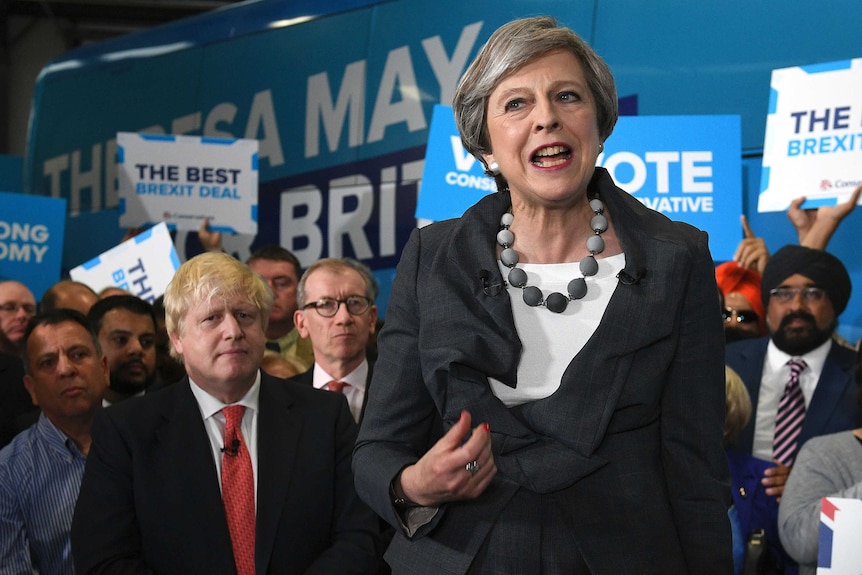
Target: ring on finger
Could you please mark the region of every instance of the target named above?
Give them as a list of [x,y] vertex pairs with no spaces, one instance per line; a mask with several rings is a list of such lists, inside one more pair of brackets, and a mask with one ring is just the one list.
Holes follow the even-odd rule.
[[473,477],[480,470],[480,466],[477,460],[474,460],[466,464],[465,468]]

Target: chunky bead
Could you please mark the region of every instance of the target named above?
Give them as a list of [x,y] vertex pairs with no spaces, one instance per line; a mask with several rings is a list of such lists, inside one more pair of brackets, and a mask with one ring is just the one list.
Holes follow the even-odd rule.
[[598,271],[598,264],[594,256],[590,255],[583,258],[580,262],[579,266],[581,273],[585,276],[591,276],[595,275]]
[[514,222],[514,217],[512,213],[506,212],[501,216],[500,225],[504,227],[508,227]]
[[591,220],[590,225],[592,230],[597,233],[601,233],[607,230],[608,224],[608,220],[604,215],[600,214],[596,214]]
[[605,245],[604,241],[600,235],[594,235],[587,239],[586,245],[588,250],[593,254],[601,253],[604,249]]
[[555,313],[561,313],[566,309],[569,300],[562,294],[558,292],[552,292],[546,299],[545,304],[548,310]]
[[513,243],[514,239],[514,234],[510,230],[506,229],[501,229],[497,234],[497,240],[498,244],[504,247],[508,247]]
[[523,269],[519,268],[512,268],[508,275],[508,283],[516,287],[525,287],[527,280],[527,274]]
[[502,251],[500,258],[501,262],[506,266],[510,268],[517,264],[519,260],[519,255],[513,248],[507,248]]
[[523,289],[523,297],[524,301],[528,306],[535,307],[541,305],[542,301],[542,295],[541,291],[538,287],[534,286],[528,286]]
[[591,209],[598,214],[603,213],[604,209],[603,204],[599,198],[595,198],[590,200],[589,204]]
[[575,278],[568,283],[567,290],[568,294],[571,299],[581,299],[586,295],[587,291],[587,287],[586,282],[584,278]]

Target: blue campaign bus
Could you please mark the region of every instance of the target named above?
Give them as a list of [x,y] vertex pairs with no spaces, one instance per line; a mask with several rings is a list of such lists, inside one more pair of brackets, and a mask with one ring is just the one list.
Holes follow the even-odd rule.
[[[756,233],[763,236],[772,252],[796,237],[782,213],[756,214],[771,70],[862,56],[856,28],[862,17],[862,4],[855,0],[834,0],[827,9],[817,0],[742,2],[646,2],[607,0],[476,0],[341,0],[328,4],[310,0],[254,0],[124,37],[74,49],[45,67],[36,84],[25,163],[25,191],[67,198],[69,209],[63,267],[68,270],[117,243],[123,232],[117,227],[116,134],[122,131],[259,139],[259,235],[227,239],[227,247],[242,257],[257,246],[276,242],[295,252],[305,266],[321,256],[352,256],[370,265],[381,282],[383,304],[401,249],[413,227],[432,109],[436,103],[449,104],[458,78],[492,31],[508,20],[529,15],[550,14],[582,35],[611,65],[626,112],[644,115],[729,114],[741,116],[744,208]],[[862,214],[854,212],[829,245],[847,264],[855,280],[862,281],[862,266],[855,257],[852,229],[862,221]],[[842,319],[847,338],[859,339],[862,330],[862,293],[859,289]],[[195,234],[176,234],[181,259],[198,249]]]

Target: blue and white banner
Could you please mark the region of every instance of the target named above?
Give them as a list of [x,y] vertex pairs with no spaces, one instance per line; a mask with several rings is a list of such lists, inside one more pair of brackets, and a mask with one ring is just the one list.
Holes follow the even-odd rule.
[[708,232],[710,249],[714,260],[731,260],[742,235],[739,219],[742,212],[741,136],[740,117],[734,115],[709,116],[621,116],[612,134],[606,142],[604,152],[598,156],[597,164],[607,169],[616,183],[648,207],[664,214],[673,220],[682,221]]
[[[618,185],[650,208],[663,213],[672,219],[687,222],[709,233],[711,253],[716,260],[730,260],[742,236],[739,217],[742,212],[742,185],[740,155],[740,120],[738,116],[657,116],[649,117],[620,117],[614,132],[605,144],[605,150],[598,158],[597,164],[607,169]],[[438,105],[435,109],[426,152],[426,160],[416,216],[435,221],[459,216],[483,196],[495,190],[494,180],[484,174],[481,163],[466,152],[460,142],[450,107]]]
[[862,547],[859,542],[862,531],[862,500],[856,499],[824,497],[821,502],[820,536],[818,550],[817,575],[859,575],[862,571]]
[[862,181],[862,103],[859,98],[862,88],[862,57],[850,60],[772,70],[769,107],[766,123],[758,212],[785,211],[793,199],[806,196],[803,208],[830,206],[847,200],[852,192]]
[[70,271],[71,278],[86,284],[98,292],[107,287],[116,286],[152,303],[156,298],[162,295],[180,264],[169,232],[164,222],[143,232]]
[[135,227],[164,221],[172,229],[198,230],[203,220],[207,218],[211,230],[233,233],[257,234],[258,220],[258,140],[128,133],[117,133],[117,166],[120,201],[120,227]]
[[24,283],[32,292],[38,301],[46,289],[60,279],[67,200],[38,196],[0,192],[0,280],[13,279]]

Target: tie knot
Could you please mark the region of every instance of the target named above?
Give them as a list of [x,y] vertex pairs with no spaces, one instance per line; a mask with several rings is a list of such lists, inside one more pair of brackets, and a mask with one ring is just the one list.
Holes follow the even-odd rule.
[[349,386],[349,384],[341,381],[333,381],[328,382],[328,390],[337,393],[343,393],[344,387]]
[[787,364],[790,368],[791,374],[798,376],[803,370],[807,368],[807,363],[803,359],[799,358],[793,358],[788,361]]
[[240,426],[240,423],[245,410],[245,406],[239,405],[232,405],[223,407],[222,412],[225,418],[227,429],[234,429]]

